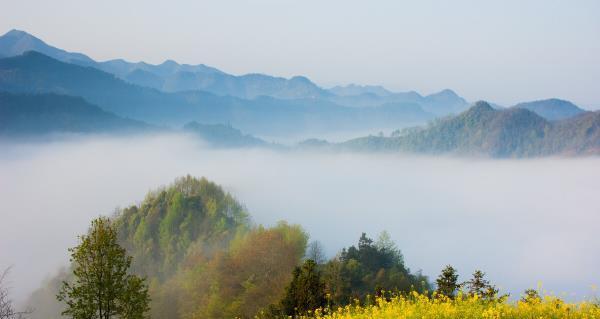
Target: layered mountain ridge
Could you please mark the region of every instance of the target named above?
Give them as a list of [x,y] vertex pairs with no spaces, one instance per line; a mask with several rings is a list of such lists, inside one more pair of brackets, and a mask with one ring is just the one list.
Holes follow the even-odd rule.
[[337,145],[343,149],[366,151],[390,151],[426,154],[449,154],[487,156],[503,158],[512,157],[532,157],[556,155],[583,155],[600,154],[600,112],[585,112],[574,117],[558,121],[549,121],[526,108],[512,108],[501,110],[494,109],[489,103],[480,101],[461,114],[436,121],[427,126],[406,130],[393,137],[372,136],[355,139]]
[[[167,125],[176,130],[187,123],[183,130],[222,147],[260,147],[272,145],[254,136],[284,137],[309,132],[312,136],[339,131],[354,132],[398,129],[390,136],[368,136],[333,145],[334,149],[409,152],[431,154],[461,154],[500,157],[526,157],[556,155],[599,154],[598,112],[587,112],[570,102],[554,98],[522,103],[506,108],[480,101],[471,107],[467,101],[450,89],[424,96],[416,92],[392,92],[380,86],[347,85],[324,90],[305,77],[279,78],[261,74],[235,76],[205,65],[186,65],[170,60],[158,65],[120,60],[97,62],[85,55],[52,47],[25,32],[13,30],[0,38],[0,105],[4,117],[0,122],[0,133],[4,135],[25,134],[42,134],[53,132],[141,131]],[[301,147],[333,147],[328,143],[318,139],[318,143],[302,143]]]

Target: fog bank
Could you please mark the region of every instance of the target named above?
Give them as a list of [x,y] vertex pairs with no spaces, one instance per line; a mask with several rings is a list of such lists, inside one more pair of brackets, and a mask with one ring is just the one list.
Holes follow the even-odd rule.
[[413,270],[420,270],[434,278],[446,264],[451,264],[460,270],[462,280],[475,269],[482,268],[505,291],[517,296],[526,288],[536,287],[540,281],[546,290],[578,299],[591,295],[591,284],[600,284],[600,201],[600,158],[515,160],[497,160],[415,157],[388,155],[285,153],[263,150],[208,150],[197,141],[181,136],[130,138],[90,138],[40,144],[0,144],[0,267],[13,265],[11,280],[15,299],[22,299],[68,260],[67,249],[76,243],[76,236],[85,231],[92,217],[111,214],[117,206],[124,206],[140,202],[148,190],[170,183],[177,177],[187,174],[206,177],[223,186],[246,205],[256,223],[270,224],[283,219],[303,225],[313,239],[321,240],[330,256],[343,247],[355,243],[363,230],[372,237],[387,229],[403,252],[407,265]]

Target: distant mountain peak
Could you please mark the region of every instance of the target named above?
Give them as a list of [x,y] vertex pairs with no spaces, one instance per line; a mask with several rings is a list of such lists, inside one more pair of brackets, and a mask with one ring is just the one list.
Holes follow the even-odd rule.
[[88,63],[93,61],[85,55],[77,53],[71,53],[61,49],[56,48],[47,44],[40,39],[22,30],[13,29],[0,37],[0,56],[10,57],[20,55],[28,51],[37,51],[51,57],[65,62],[80,61]]
[[7,45],[13,47],[12,49],[20,49],[24,51],[29,47],[48,46],[42,40],[22,30],[13,29],[8,32],[0,37],[0,51],[5,51],[2,47]]
[[336,86],[328,90],[336,95],[343,96],[348,96],[357,95],[370,94],[378,96],[388,96],[392,94],[392,92],[388,90],[384,87],[379,85],[358,85],[353,83],[343,86]]
[[171,59],[169,59],[165,60],[162,64],[161,62],[160,66],[165,66],[172,67],[179,66],[179,64],[175,61]]
[[290,78],[290,82],[292,82],[300,84],[310,85],[314,85],[314,84],[311,80],[304,76],[292,76],[294,77]]
[[21,30],[15,29],[11,29],[11,30],[4,34],[3,37],[19,37],[28,36],[33,37],[33,36],[26,32]]
[[492,112],[496,112],[496,111],[488,102],[484,101],[477,101],[468,109],[463,113],[468,114],[483,114]]
[[439,92],[428,95],[428,97],[450,98],[461,98],[456,92],[450,89],[446,89],[439,91]]
[[527,109],[549,120],[558,120],[572,117],[585,112],[585,111],[574,104],[572,102],[556,98],[550,98],[552,99],[538,100],[529,102],[525,102],[517,104],[512,108]]

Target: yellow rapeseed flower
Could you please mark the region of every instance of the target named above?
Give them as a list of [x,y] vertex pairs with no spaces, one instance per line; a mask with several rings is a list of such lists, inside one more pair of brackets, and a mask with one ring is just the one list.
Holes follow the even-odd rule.
[[574,319],[600,319],[600,306],[589,302],[567,303],[555,297],[545,297],[541,300],[530,302],[509,302],[505,300],[497,301],[484,301],[475,296],[460,296],[454,300],[447,298],[431,298],[425,294],[412,293],[407,296],[395,296],[388,299],[379,298],[371,305],[363,306],[356,304],[341,307],[334,311],[319,310],[302,318],[307,319],[425,319],[433,318],[448,319],[454,318],[469,319],[507,319],[528,318],[551,319],[565,318]]

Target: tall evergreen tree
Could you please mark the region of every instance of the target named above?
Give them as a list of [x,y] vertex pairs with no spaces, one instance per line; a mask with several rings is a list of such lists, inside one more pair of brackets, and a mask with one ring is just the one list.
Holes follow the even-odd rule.
[[317,264],[312,260],[308,258],[301,267],[297,267],[293,273],[293,278],[286,291],[286,295],[282,301],[282,309],[285,315],[292,316],[303,314],[308,311],[326,306],[325,287],[321,277],[321,273],[317,268]]
[[451,265],[447,265],[442,271],[436,281],[437,287],[436,291],[438,295],[443,295],[450,298],[454,298],[458,289],[461,287],[458,283],[458,275],[455,269]]
[[88,234],[80,237],[80,245],[70,249],[74,282],[64,282],[57,297],[58,301],[64,301],[68,307],[61,314],[76,319],[109,319],[113,318],[128,319],[140,319],[145,318],[145,314],[149,309],[149,295],[144,279],[127,273],[133,259],[127,256],[125,251],[117,242],[117,235],[107,218],[99,218],[94,220]]
[[494,286],[490,284],[488,280],[484,279],[485,273],[480,270],[476,270],[473,274],[473,278],[465,283],[468,289],[468,293],[472,296],[477,296],[481,298],[487,300],[492,300],[496,298],[498,293],[498,289]]

